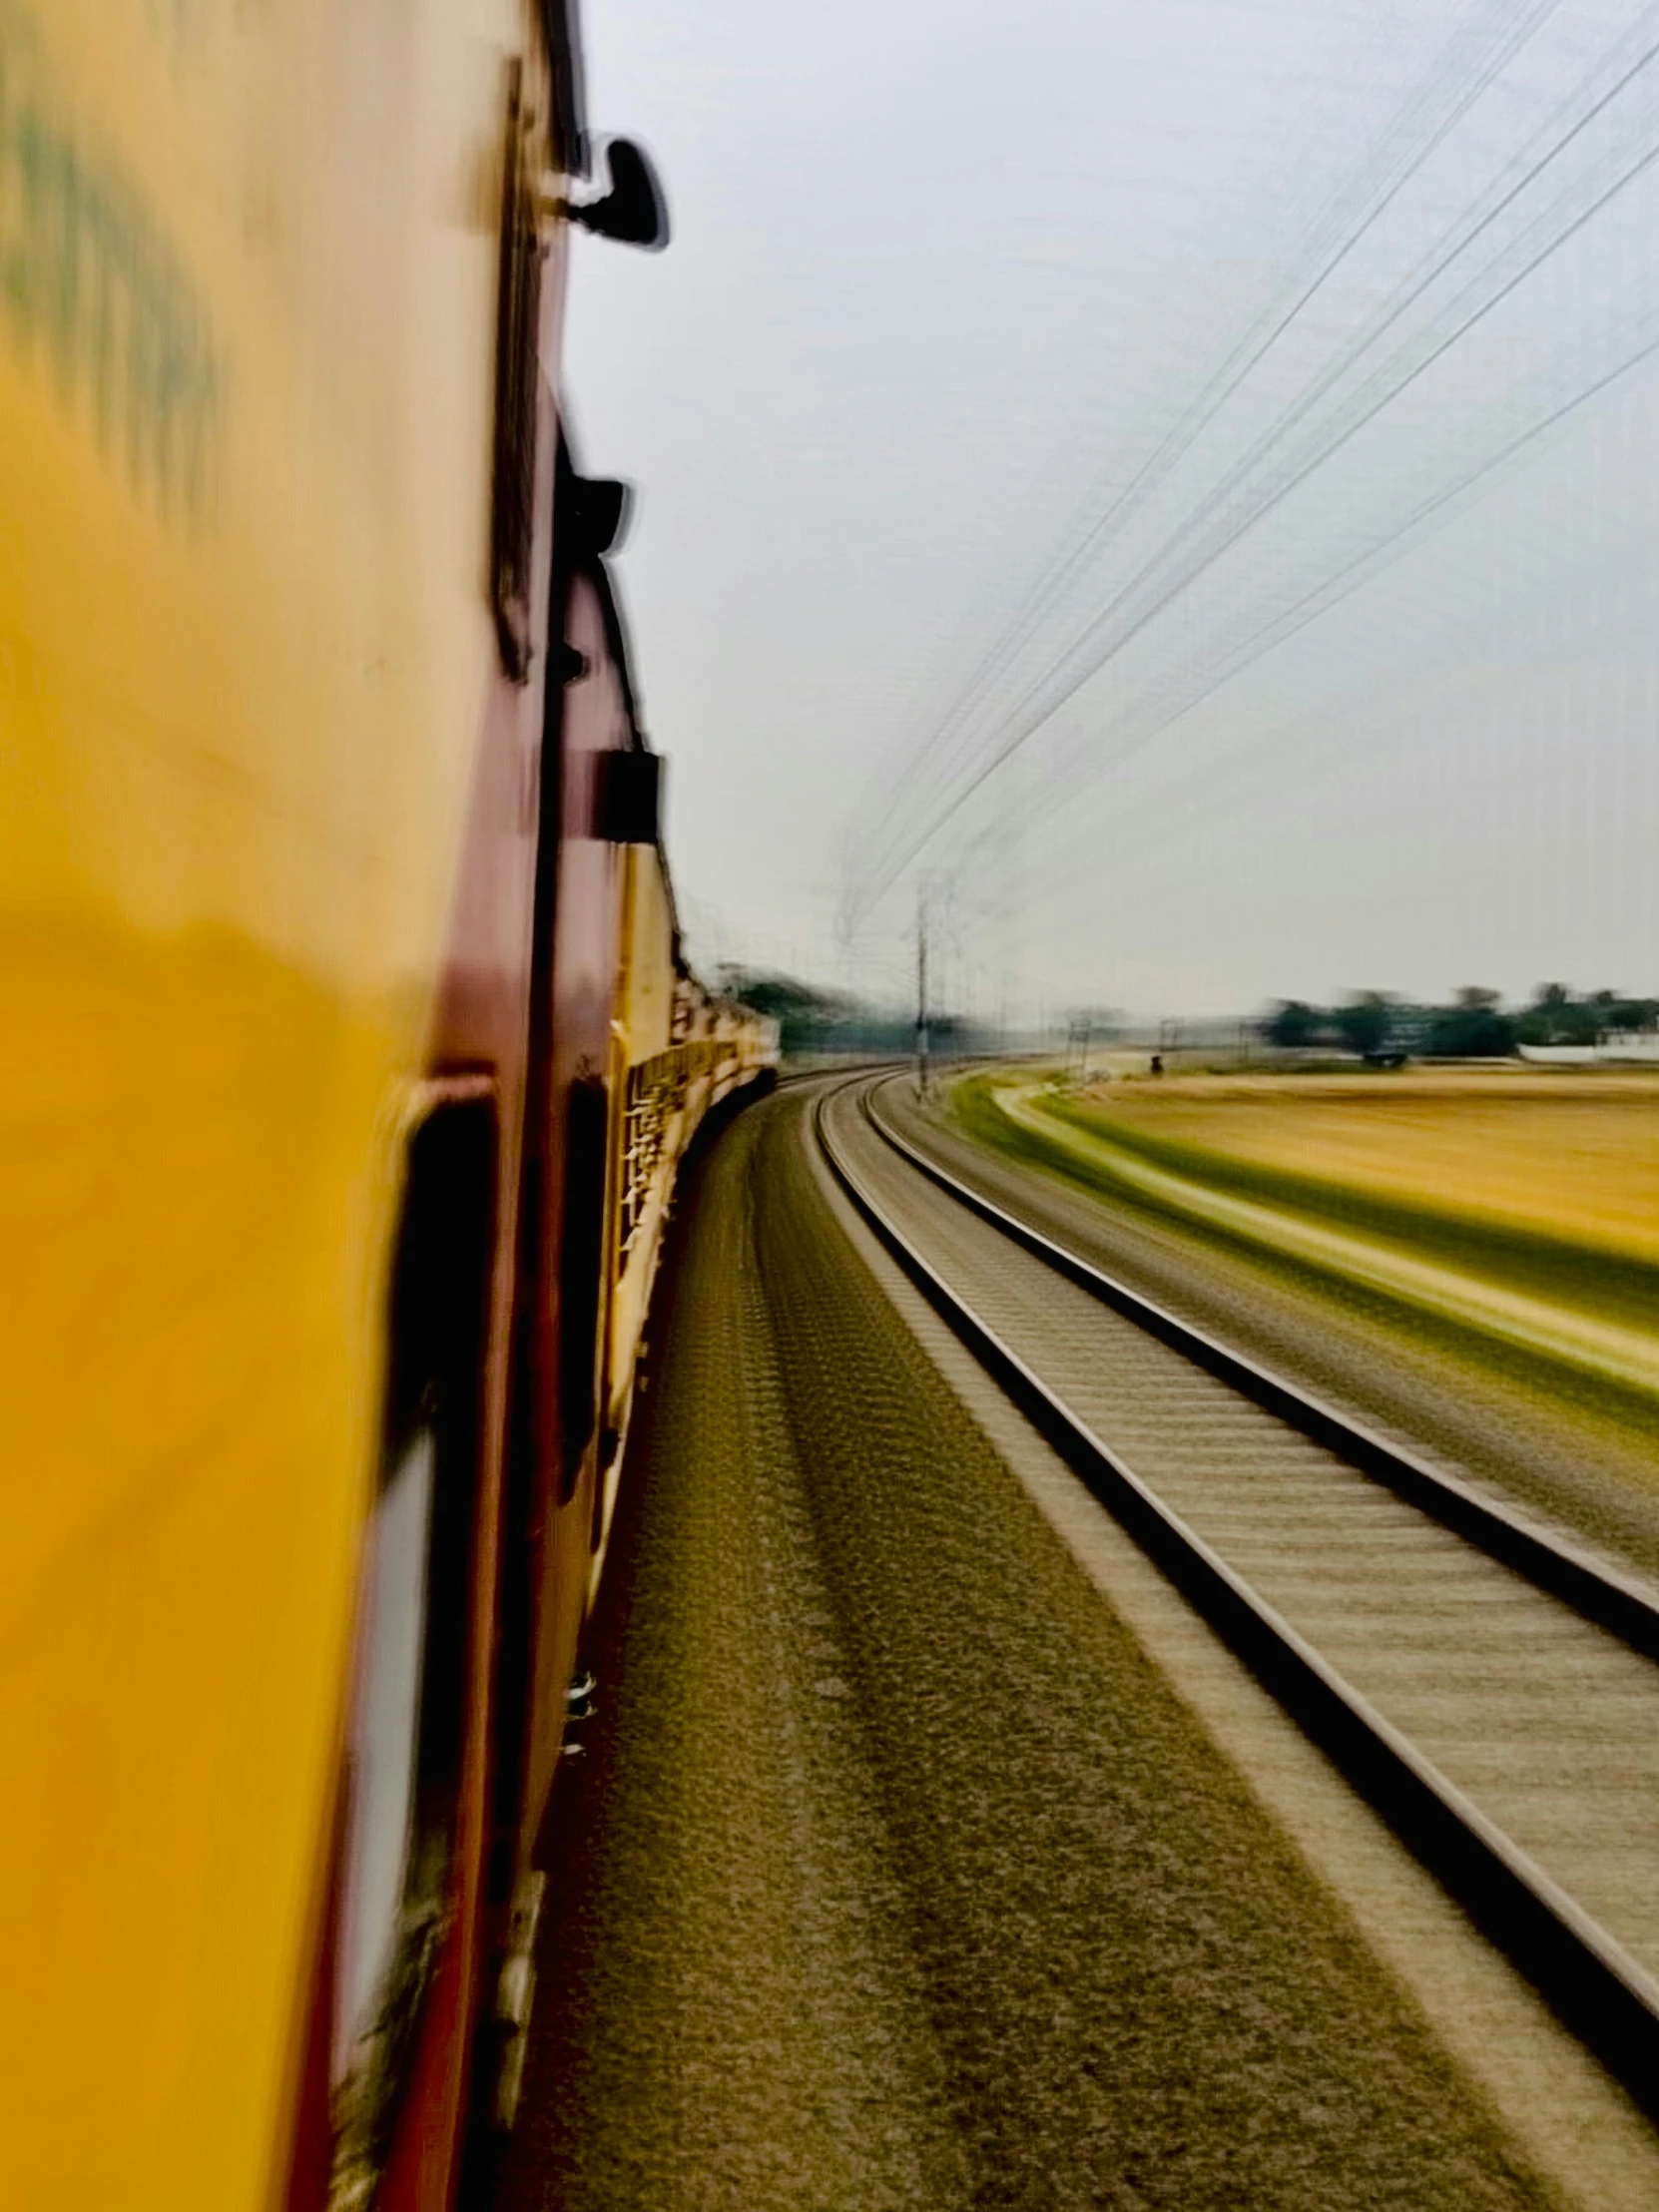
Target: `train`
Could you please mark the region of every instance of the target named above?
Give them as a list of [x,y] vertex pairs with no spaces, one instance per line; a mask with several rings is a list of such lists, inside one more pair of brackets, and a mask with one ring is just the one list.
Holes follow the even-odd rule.
[[774,1079],[776,1026],[701,984],[684,956],[662,838],[663,760],[647,741],[611,562],[628,501],[621,483],[581,473],[559,369],[572,230],[648,250],[666,236],[662,191],[638,147],[589,134],[575,0],[0,0],[0,920],[7,1537],[0,1551],[0,1892],[6,1995],[0,2195],[18,2207],[445,2212],[480,2141],[511,2121],[532,1998],[542,1833],[624,1455],[642,1334],[678,1172],[701,1123]]

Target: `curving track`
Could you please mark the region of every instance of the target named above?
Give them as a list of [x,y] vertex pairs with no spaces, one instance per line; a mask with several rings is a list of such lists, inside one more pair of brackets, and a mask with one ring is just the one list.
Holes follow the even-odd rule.
[[[881,1255],[817,1156],[815,1100],[842,1167],[893,1226],[1103,1437],[1171,1495],[1184,1465],[1232,1469],[1228,1558],[1273,1556],[1262,1511],[1264,1434],[1275,1436],[1275,1491],[1331,1454],[1204,1375],[1214,1405],[1192,1398],[1188,1363],[1014,1245],[889,1146],[859,1110],[859,1086],[819,1082],[747,1111],[695,1165],[669,1248],[591,1657],[600,1678],[599,1714],[559,1782],[524,2102],[492,2199],[502,2212],[845,2212],[1280,2207],[1301,2212],[1538,2211],[1567,2202],[1621,2212],[1655,2201],[1659,2167],[1651,2132],[1148,1567],[1112,1588],[1088,1552],[1110,1526]],[[1303,1805],[1335,1809],[1336,1858],[1235,1764],[1149,1626],[1159,1606],[1199,1643]],[[1417,1932],[1460,1979],[1456,2034],[1411,1959],[1384,1965],[1360,1888],[1382,1861]],[[1386,1517],[1408,1509],[1350,1471],[1371,1510],[1376,1558],[1413,1544],[1453,1615],[1466,1544],[1438,1526],[1399,1540]],[[1389,1645],[1367,1569],[1341,1605],[1344,1669]],[[1473,2034],[1526,2037],[1533,2102],[1473,2061]],[[1309,1631],[1318,1571],[1281,1547],[1277,1602]],[[1572,1626],[1645,1697],[1651,1662],[1567,1613]],[[1516,1675],[1500,1626],[1514,1570],[1478,1563],[1504,1581],[1483,1666]],[[1038,1493],[1052,1480],[1095,1530],[1079,1534]]]
[[887,1120],[879,1102],[890,1080],[851,1083],[819,1102],[817,1135],[845,1190],[913,1282],[1016,1403],[1651,2111],[1659,2100],[1659,1598],[1638,1580],[1415,1459],[1220,1345],[986,1200]]

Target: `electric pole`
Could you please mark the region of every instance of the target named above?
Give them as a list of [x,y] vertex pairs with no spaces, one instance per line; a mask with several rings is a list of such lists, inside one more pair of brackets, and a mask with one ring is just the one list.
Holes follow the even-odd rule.
[[929,1076],[929,1045],[927,999],[927,903],[925,882],[918,885],[917,924],[917,1017],[916,1022],[918,1077],[918,1094],[926,1095]]

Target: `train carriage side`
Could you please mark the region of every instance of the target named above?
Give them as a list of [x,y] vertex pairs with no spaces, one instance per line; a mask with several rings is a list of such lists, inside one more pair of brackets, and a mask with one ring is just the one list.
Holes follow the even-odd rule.
[[[534,1862],[567,1725],[566,1690],[602,1563],[639,1348],[674,1173],[706,1108],[776,1064],[776,1030],[744,1008],[708,1001],[681,962],[659,823],[660,764],[640,733],[625,632],[606,561],[624,504],[619,486],[580,477],[546,390],[538,401],[531,576],[530,665],[543,662],[540,747],[481,777],[477,816],[531,840],[516,873],[486,830],[469,839],[408,1162],[387,1315],[388,1364],[379,1497],[370,1521],[351,1707],[353,1718],[396,1710],[404,1758],[392,1762],[410,1808],[401,1858],[376,1842],[375,1747],[348,1736],[347,1778],[310,2027],[309,2098],[302,2095],[289,2204],[440,2208],[451,2203],[468,2143],[512,2120],[534,1986],[532,1955],[542,1878]],[[656,1148],[647,1211],[632,1210],[627,1150],[638,1063],[660,1053],[687,1010],[701,1035],[684,1045],[676,1115]],[[339,2000],[360,1943],[351,1914],[353,1869],[376,1856],[397,1878],[380,1905],[391,1926],[374,1974],[360,1979],[361,2061],[340,2034]],[[423,1593],[406,1552],[383,1609],[378,1577],[407,1515],[399,1491],[430,1430]],[[495,1003],[522,1061],[516,1063],[517,1152],[481,1139],[497,1105],[486,1008]],[[477,914],[497,910],[507,885],[527,933],[516,966],[490,950]],[[426,1829],[430,1746],[450,1762]],[[441,1479],[448,1419],[459,1506],[445,1506]],[[467,1613],[444,1624],[444,1588]]]
[[634,786],[645,795],[633,812],[623,848],[623,902],[613,1050],[620,1104],[613,1154],[613,1219],[609,1263],[611,1287],[602,1383],[606,1444],[594,1535],[596,1568],[609,1524],[636,1371],[678,1171],[707,1113],[736,1093],[772,1080],[778,1059],[778,1026],[753,1010],[707,993],[683,958],[672,888],[659,834],[661,777],[655,757],[644,753],[632,769]]
[[[17,1300],[0,1353],[11,1425],[0,1593],[0,1903],[9,1988],[0,2116],[17,2200],[232,2211],[274,2201],[442,2212],[523,2010],[510,1970],[618,1450],[670,1181],[700,1113],[768,1052],[749,1017],[711,1007],[683,969],[605,548],[613,497],[579,479],[561,443],[557,384],[567,236],[543,183],[585,171],[577,40],[564,0],[437,0],[254,10],[0,0],[0,1221]],[[652,1062],[674,1095],[643,1185],[633,1155]],[[611,235],[646,239],[638,193]]]
[[[599,890],[589,959],[568,898],[569,986],[558,1008],[538,926],[553,912],[547,792],[559,792],[566,667],[557,655],[556,394],[565,248],[538,186],[584,166],[574,34],[561,6],[506,0],[248,10],[6,0],[0,8],[0,1215],[14,1300],[0,1351],[10,1421],[0,1602],[0,1909],[9,1993],[0,2107],[9,2191],[20,2201],[225,2209],[266,2204],[286,2167],[294,2202],[443,2206],[453,2194],[473,2040],[505,1916],[496,1869],[520,1794],[500,1778],[563,1683],[539,1676],[506,1715],[495,1658],[504,1564],[535,1538],[556,1590],[554,1651],[573,1643],[587,1581],[589,1499],[568,1500],[569,1542],[527,1526],[523,1406],[559,1360],[549,1030],[610,1037],[617,861]],[[528,1287],[554,1318],[527,1330]]]

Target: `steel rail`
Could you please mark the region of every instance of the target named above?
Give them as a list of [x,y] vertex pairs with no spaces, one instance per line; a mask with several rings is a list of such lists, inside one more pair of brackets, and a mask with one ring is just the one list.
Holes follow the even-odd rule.
[[[826,1108],[856,1082],[821,1092],[812,1113],[816,1142],[837,1186],[903,1274],[1014,1405],[1385,1822],[1651,2117],[1659,2120],[1659,1981],[1399,1731],[1062,1400],[936,1272],[859,1180],[830,1131]],[[868,1107],[866,1078],[861,1103],[873,1132],[910,1166],[1069,1279],[1136,1320],[1144,1307],[1151,1331],[1211,1373],[1278,1412],[1280,1390],[1291,1409],[1318,1416],[1319,1429],[1288,1421],[1369,1474],[1373,1449],[1398,1458],[1412,1476],[1449,1482],[1203,1336],[992,1206],[885,1129]],[[1570,1571],[1547,1594],[1559,1598],[1602,1570],[1570,1553]],[[1505,1544],[1517,1533],[1530,1546],[1548,1550],[1548,1540],[1496,1513]],[[1485,1503],[1453,1483],[1454,1512]],[[1643,1593],[1615,1583],[1622,1596],[1635,1602]],[[1352,1436],[1366,1454],[1357,1458],[1345,1446]]]

